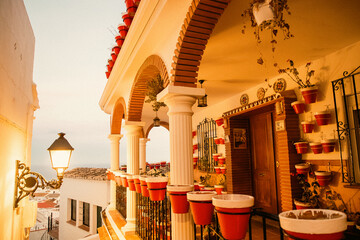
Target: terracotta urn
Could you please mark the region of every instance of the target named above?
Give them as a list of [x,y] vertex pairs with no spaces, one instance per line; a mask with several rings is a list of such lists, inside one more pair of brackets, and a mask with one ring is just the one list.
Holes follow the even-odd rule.
[[318,182],[321,187],[323,187],[328,186],[331,181],[332,177],[332,176],[331,172],[327,171],[315,171],[315,175]]
[[315,103],[317,98],[318,88],[317,86],[313,86],[315,87],[311,87],[303,88],[300,90],[302,94],[306,104],[308,104]]
[[195,224],[200,225],[207,225],[211,223],[211,221],[214,211],[214,207],[212,203],[212,196],[216,196],[216,192],[208,191],[195,191],[191,192],[187,192],[187,199],[190,203],[190,207]]
[[173,212],[173,213],[180,214],[188,213],[189,207],[189,203],[187,200],[187,193],[193,191],[194,187],[193,185],[167,185],[167,190],[169,194],[171,203],[171,208]]
[[321,142],[323,149],[324,153],[326,153],[333,152],[335,148],[336,142],[336,140],[334,139],[324,139],[326,140],[322,140]]
[[162,176],[158,177],[154,177],[148,176],[146,179],[146,181],[150,196],[150,200],[153,201],[160,201],[164,200],[166,192],[166,188],[168,181],[168,177],[164,177]]
[[251,213],[251,209],[254,204],[254,197],[248,195],[234,194],[215,195],[212,199],[213,204],[215,207],[219,222],[220,228],[222,234],[225,239],[244,239],[246,235],[249,221]]
[[302,174],[307,175],[310,170],[310,164],[304,163],[299,163],[301,164],[296,164],[295,167],[296,171],[298,174]]
[[295,145],[298,155],[299,154],[303,154],[308,152],[308,142],[297,142],[293,144]]
[[300,114],[305,112],[305,103],[302,101],[294,101],[296,102],[292,102],[291,105],[293,108],[296,114]]
[[330,121],[331,117],[331,115],[329,111],[321,111],[319,112],[315,112],[314,114],[316,121],[319,126],[326,125],[328,125]]
[[303,130],[304,133],[312,133],[314,128],[314,122],[310,121],[305,121],[301,122],[301,123]]
[[347,217],[345,213],[338,211],[331,210],[325,209],[309,209],[305,210],[294,210],[283,212],[279,214],[280,225],[283,230],[289,235],[291,239],[318,240],[337,240],[344,239],[344,232],[347,228]]
[[214,185],[215,190],[218,195],[221,195],[223,190],[224,190],[224,186],[222,185]]

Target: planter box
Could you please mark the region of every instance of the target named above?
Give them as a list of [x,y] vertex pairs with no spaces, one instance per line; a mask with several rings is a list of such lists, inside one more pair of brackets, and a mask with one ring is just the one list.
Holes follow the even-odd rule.
[[141,189],[141,194],[145,197],[149,197],[149,193],[147,185],[146,180],[147,177],[145,176],[141,176],[139,177]]
[[167,185],[167,190],[170,196],[171,206],[173,213],[180,214],[188,213],[189,207],[189,203],[187,200],[187,193],[193,191],[194,187],[193,185]]
[[214,211],[214,207],[212,203],[212,197],[216,196],[216,192],[200,191],[195,191],[193,192],[188,192],[187,195],[187,199],[190,203],[190,206],[194,220],[195,224],[200,225],[207,225],[211,223],[211,221]]
[[312,87],[304,88],[300,90],[302,95],[303,95],[306,105],[307,104],[315,103],[316,101],[318,89],[315,85],[314,87]]
[[[313,209],[309,210],[294,210],[283,212],[279,214],[280,225],[286,233],[295,238],[309,240],[339,240],[344,238],[343,232],[347,229],[346,217],[347,218],[345,213],[337,211],[324,209]],[[312,215],[311,218],[305,219],[300,216],[306,212],[308,216],[309,214]],[[316,215],[321,215],[321,217],[317,218]]]
[[295,145],[298,155],[299,154],[303,154],[308,152],[308,142],[297,142],[293,144]]
[[331,172],[327,171],[315,171],[315,175],[318,182],[321,187],[323,187],[328,186],[331,181],[332,177],[332,176]]
[[222,234],[225,239],[244,239],[246,235],[251,212],[251,209],[254,204],[254,197],[248,195],[234,194],[227,194],[225,195],[220,195],[214,196],[212,202],[215,207],[219,221],[220,229]]
[[331,116],[330,112],[326,111],[322,111],[314,113],[315,118],[318,125],[320,126],[324,125],[328,125],[330,121],[331,117]]
[[305,112],[305,103],[301,101],[294,101],[296,102],[292,102],[291,105],[293,108],[296,114],[300,114]]
[[326,153],[333,152],[335,148],[336,142],[336,140],[334,139],[325,139],[327,140],[322,140],[321,142],[323,149],[324,152]]
[[322,144],[319,142],[313,142],[315,143],[311,143],[309,144],[311,149],[312,149],[313,153],[316,154],[321,154],[323,150]]
[[304,133],[312,133],[314,128],[314,123],[310,121],[305,121],[301,122],[301,123],[303,130]]
[[150,196],[150,200],[153,201],[160,201],[164,200],[166,192],[166,188],[168,181],[168,177],[152,177],[148,176],[146,179],[146,181]]
[[310,170],[310,164],[302,163],[300,164],[296,164],[295,167],[296,171],[298,174],[302,174],[307,175]]
[[214,187],[217,194],[220,195],[221,195],[224,188],[224,186],[222,185],[215,185]]

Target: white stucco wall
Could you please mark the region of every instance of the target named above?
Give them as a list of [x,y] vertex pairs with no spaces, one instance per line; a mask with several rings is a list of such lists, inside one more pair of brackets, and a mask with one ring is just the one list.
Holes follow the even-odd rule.
[[[109,205],[110,199],[110,181],[100,181],[81,179],[65,178],[60,192],[60,213],[59,240],[73,240],[83,238],[89,235],[96,234],[96,206],[101,206],[103,210],[104,208]],[[82,202],[90,203],[90,228],[88,232],[78,227],[81,225],[80,219],[82,220],[82,211],[77,211],[77,216],[76,226],[67,222],[70,218],[70,211],[67,211],[71,208],[68,205],[69,199],[77,200],[77,210],[79,209],[79,203]]]
[[16,211],[13,210],[15,176],[15,164],[17,159],[25,162],[30,163],[31,138],[32,134],[33,113],[37,106],[36,90],[34,96],[32,91],[33,87],[33,65],[35,38],[22,0],[1,0],[0,5],[0,108],[0,160],[1,164],[0,173],[0,217],[5,220],[0,222],[0,239],[23,239],[24,230],[23,221],[23,210],[22,206],[26,204],[26,200],[21,201],[21,207]]

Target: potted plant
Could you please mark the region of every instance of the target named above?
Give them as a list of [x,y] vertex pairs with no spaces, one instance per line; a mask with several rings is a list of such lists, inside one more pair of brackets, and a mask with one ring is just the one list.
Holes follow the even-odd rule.
[[188,212],[189,208],[189,204],[187,200],[187,193],[193,191],[194,187],[193,185],[167,185],[167,190],[169,194],[171,203],[171,208],[173,212],[174,213],[179,214],[183,214]]
[[310,170],[311,165],[307,163],[299,163],[301,164],[297,164],[295,165],[296,173],[299,174],[304,174],[306,177],[307,175]]
[[168,181],[168,177],[167,177],[165,172],[161,169],[153,169],[149,171],[148,170],[146,181],[151,201],[160,201],[164,200],[166,192],[166,188]]
[[320,186],[318,182],[312,182],[310,186],[310,184],[307,179],[307,178],[308,177],[303,174],[297,174],[297,179],[299,184],[300,184],[303,191],[300,199],[294,199],[294,203],[296,207],[296,209],[304,209],[315,208],[319,207],[319,196],[320,198],[318,191],[319,186]]
[[218,160],[219,160],[219,164],[225,164],[225,157],[219,157]]
[[113,53],[112,51],[111,55],[112,61],[115,62],[117,58],[117,56],[114,51]]
[[216,191],[218,195],[222,194],[222,192],[224,189],[225,182],[226,180],[226,176],[224,175],[220,175],[218,179],[219,180],[217,185],[214,185],[215,191]]
[[139,179],[140,181],[141,193],[143,197],[149,197],[149,193],[146,181],[147,176],[145,175],[140,175]]
[[121,48],[118,46],[114,46],[112,49],[112,50],[117,56],[119,53]]
[[200,191],[199,184],[195,179],[194,182],[194,191]]
[[215,166],[214,169],[216,173],[217,174],[221,174],[221,170],[219,166]]
[[191,192],[187,192],[187,199],[190,203],[190,207],[195,224],[200,225],[207,225],[211,223],[211,221],[214,211],[214,207],[212,203],[212,197],[216,196],[216,193],[211,191],[195,191]]
[[224,195],[217,195],[212,198],[212,202],[215,207],[217,214],[219,222],[222,235],[225,239],[245,239],[246,234],[251,213],[251,209],[254,204],[254,197],[249,195],[235,194],[226,194]]
[[219,156],[223,155],[220,153],[214,153],[213,156],[214,161],[218,161]]
[[134,175],[133,178],[135,186],[135,189],[137,193],[141,193],[140,177],[140,175]]
[[195,137],[197,133],[197,131],[195,130],[193,131],[192,132],[192,137]]
[[136,190],[135,185],[135,183],[132,175],[128,174],[126,177],[129,187],[130,192],[131,191],[135,191]]
[[222,174],[226,174],[226,166],[223,166],[221,167],[220,168]]
[[121,49],[121,48],[123,44],[125,39],[120,35],[119,35],[115,37],[115,40],[119,48]]
[[325,187],[325,186],[329,185],[330,181],[331,181],[332,177],[331,171],[315,171],[315,175],[318,182],[321,187]]
[[125,24],[120,24],[118,27],[119,33],[122,38],[125,39],[128,32],[128,28],[129,29]]
[[214,138],[215,145],[216,143],[217,145],[221,143],[221,142],[220,138]]
[[316,102],[318,88],[313,84],[310,81],[311,77],[314,76],[315,71],[310,69],[311,62],[307,63],[305,67],[306,67],[305,83],[299,76],[299,73],[297,69],[298,68],[295,68],[293,60],[288,59],[288,61],[290,65],[291,66],[284,69],[279,69],[279,73],[286,73],[290,78],[292,80],[299,85],[300,90],[304,98],[306,104],[308,104]]
[[127,12],[123,12],[122,14],[122,18],[125,25],[129,28],[132,22],[133,18],[133,17],[130,16]]
[[123,172],[120,176],[121,176],[122,186],[124,187],[128,187],[129,185],[128,186],[127,176],[128,174]]

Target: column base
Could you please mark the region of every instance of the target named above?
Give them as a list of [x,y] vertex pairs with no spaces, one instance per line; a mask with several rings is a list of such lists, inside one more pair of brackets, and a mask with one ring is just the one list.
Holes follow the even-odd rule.
[[136,233],[136,219],[129,219],[127,218],[126,220],[127,222],[125,226],[121,228],[122,233],[123,231],[124,236],[133,235]]

